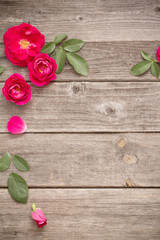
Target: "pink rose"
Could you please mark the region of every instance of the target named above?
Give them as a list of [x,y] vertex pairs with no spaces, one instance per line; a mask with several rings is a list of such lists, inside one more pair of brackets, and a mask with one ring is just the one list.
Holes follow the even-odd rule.
[[40,51],[43,46],[45,41],[45,37],[40,32],[40,31],[31,25],[27,23],[23,23],[17,26],[14,26],[8,29],[8,30],[4,35],[4,39],[3,37],[5,48],[5,53],[8,59],[15,65],[17,65],[22,67],[27,66],[28,62],[30,62]]
[[56,78],[55,71],[56,73],[57,66],[56,62],[53,58],[49,57],[46,53],[39,53],[33,60],[33,61],[28,63],[29,77],[33,84],[34,84],[37,86],[41,86],[48,85],[50,81],[55,80]]
[[26,82],[23,76],[17,73],[14,73],[7,79],[4,86],[2,90],[3,95],[5,96],[6,100],[13,102],[18,105],[23,105],[30,101],[31,99],[31,89],[30,85]]
[[47,220],[43,213],[41,209],[36,208],[35,204],[33,202],[32,206],[33,210],[32,215],[33,220],[36,222],[38,227],[41,228],[45,225],[47,224]]
[[160,64],[160,45],[157,50],[157,59]]

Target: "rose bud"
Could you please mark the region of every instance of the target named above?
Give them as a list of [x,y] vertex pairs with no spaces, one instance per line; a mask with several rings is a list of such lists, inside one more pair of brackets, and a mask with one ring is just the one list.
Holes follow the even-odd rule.
[[17,73],[15,73],[9,77],[6,81],[4,86],[2,90],[3,95],[5,96],[6,100],[13,102],[18,105],[23,105],[30,101],[31,99],[31,89],[30,85],[26,82],[23,76]]
[[32,217],[35,222],[36,222],[38,227],[41,228],[45,225],[47,224],[47,220],[43,213],[41,209],[35,207],[37,206],[33,203],[32,206],[33,212],[32,213]]
[[48,55],[45,53],[39,53],[29,64],[28,62],[29,77],[33,84],[34,84],[37,86],[41,86],[48,85],[50,82],[51,81],[56,79],[56,75],[55,74],[57,67],[56,61]]
[[27,66],[28,62],[30,62],[39,52],[40,54],[41,49],[43,46],[45,41],[45,37],[40,32],[40,31],[31,25],[27,23],[23,23],[17,26],[14,26],[8,29],[3,38],[5,47],[5,53],[8,59],[15,65],[21,66],[22,67]]

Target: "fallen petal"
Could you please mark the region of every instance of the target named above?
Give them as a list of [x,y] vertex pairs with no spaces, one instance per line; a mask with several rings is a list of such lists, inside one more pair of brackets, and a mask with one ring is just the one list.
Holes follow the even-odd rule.
[[27,126],[23,119],[22,119],[18,116],[12,116],[8,122],[7,127],[9,132],[13,134],[20,134],[26,132],[27,128]]

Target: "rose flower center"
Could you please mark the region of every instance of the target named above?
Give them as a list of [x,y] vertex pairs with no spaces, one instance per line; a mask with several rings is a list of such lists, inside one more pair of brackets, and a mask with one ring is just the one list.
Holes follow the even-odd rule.
[[19,42],[20,45],[22,49],[28,49],[28,48],[30,44],[30,42],[25,39],[21,39]]

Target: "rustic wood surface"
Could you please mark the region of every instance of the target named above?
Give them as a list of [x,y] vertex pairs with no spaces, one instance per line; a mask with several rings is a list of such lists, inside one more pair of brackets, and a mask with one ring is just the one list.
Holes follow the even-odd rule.
[[[114,187],[160,187],[160,163],[159,159],[160,153],[160,137],[158,133],[144,133],[140,134],[134,133],[122,134],[52,134],[28,134],[17,136],[6,134],[0,134],[0,156],[9,149],[12,154],[17,154],[23,156],[29,163],[31,168],[31,172],[22,173],[30,187]],[[12,164],[11,168],[6,172],[0,174],[0,187],[7,187],[7,176],[10,171],[18,172]]]
[[[3,239],[8,240],[14,239],[18,240],[25,239],[45,240],[52,239],[60,240],[64,239],[91,240],[95,240],[99,239],[103,240],[110,239],[115,240],[119,239],[126,240],[130,239],[132,240],[139,239],[143,240],[150,239],[159,240],[160,232],[159,224],[160,214],[159,207],[160,209],[160,190],[154,189],[31,189],[28,204],[23,206],[14,202],[10,197],[6,189],[1,189],[1,199],[0,203],[1,211],[0,225],[1,223],[0,234]],[[31,205],[33,201],[38,202],[44,210],[48,218],[48,225],[43,229],[38,230],[31,218]]]
[[[111,41],[113,42],[93,43],[86,43],[84,47],[79,53],[88,61],[90,68],[90,73],[88,77],[81,76],[75,73],[72,68],[68,63],[64,68],[61,74],[57,75],[56,83],[61,81],[66,82],[72,81],[79,82],[87,82],[89,81],[94,82],[105,82],[105,81],[109,82],[114,81],[119,82],[130,81],[139,82],[146,81],[159,82],[148,70],[148,73],[137,78],[130,73],[130,68],[135,64],[143,60],[140,53],[142,49],[143,50],[150,53],[153,57],[157,57],[155,53],[159,43],[158,41],[144,41],[146,42],[138,41],[119,41],[121,42]],[[29,80],[28,71],[27,67],[23,68],[15,66],[6,59],[4,52],[4,45],[0,43],[0,65],[8,66],[0,79],[1,82],[3,82],[9,77],[11,73],[17,72],[17,71],[23,75],[28,82]]]
[[[1,96],[0,106],[1,110],[0,120],[1,124],[0,132],[7,132],[6,123],[12,115],[19,115],[25,120],[28,126],[28,132],[132,132],[137,132],[141,131],[148,132],[152,131],[156,132],[160,132],[160,82],[155,83],[133,83],[135,82],[123,83],[92,82],[70,83],[53,83],[43,88],[32,86],[32,101],[25,105],[19,106],[5,100],[4,96]],[[0,83],[0,87],[4,86]]]
[[3,34],[7,28],[22,22],[29,22],[39,27],[40,31],[44,33],[48,41],[53,40],[53,35],[59,34],[61,32],[66,32],[70,35],[77,38],[82,38],[86,41],[95,42],[112,41],[119,41],[146,40],[148,41],[159,40],[160,36],[159,30],[160,18],[160,4],[159,0],[133,0],[135,1],[127,0],[80,0],[62,0],[58,1],[50,0],[38,0],[34,1],[18,0],[0,0],[0,7],[1,12],[0,19],[0,42],[2,42]]
[[[46,37],[46,42],[53,40],[56,35],[62,33],[67,33],[70,38],[79,38],[86,41],[85,47],[79,53],[86,58],[90,67],[90,73],[88,77],[78,76],[68,63],[61,74],[57,76],[57,80],[42,88],[35,87],[31,82],[33,96],[31,102],[24,106],[18,106],[5,100],[4,96],[0,94],[0,157],[7,151],[23,156],[30,163],[31,172],[21,174],[27,181],[30,188],[30,195],[27,205],[19,204],[13,201],[8,193],[7,186],[7,178],[10,171],[17,172],[12,163],[10,170],[0,174],[0,240],[91,240],[160,240],[160,234],[160,126],[160,81],[154,78],[150,72],[140,77],[136,77],[130,74],[130,68],[139,61],[141,61],[140,51],[144,50],[156,58],[156,50],[160,43],[160,0],[73,0],[34,0],[0,0],[0,65],[6,65],[6,70],[0,77],[0,89],[2,88],[6,79],[15,72],[21,73],[29,83],[28,72],[27,68],[16,67],[7,60],[4,53],[3,35],[9,27],[25,22],[29,22],[39,29]],[[27,133],[17,136],[12,135],[7,132],[6,123],[12,115],[19,115],[25,120],[28,126]],[[43,209],[49,224],[42,229],[38,229],[31,217],[31,205],[33,201]]]

